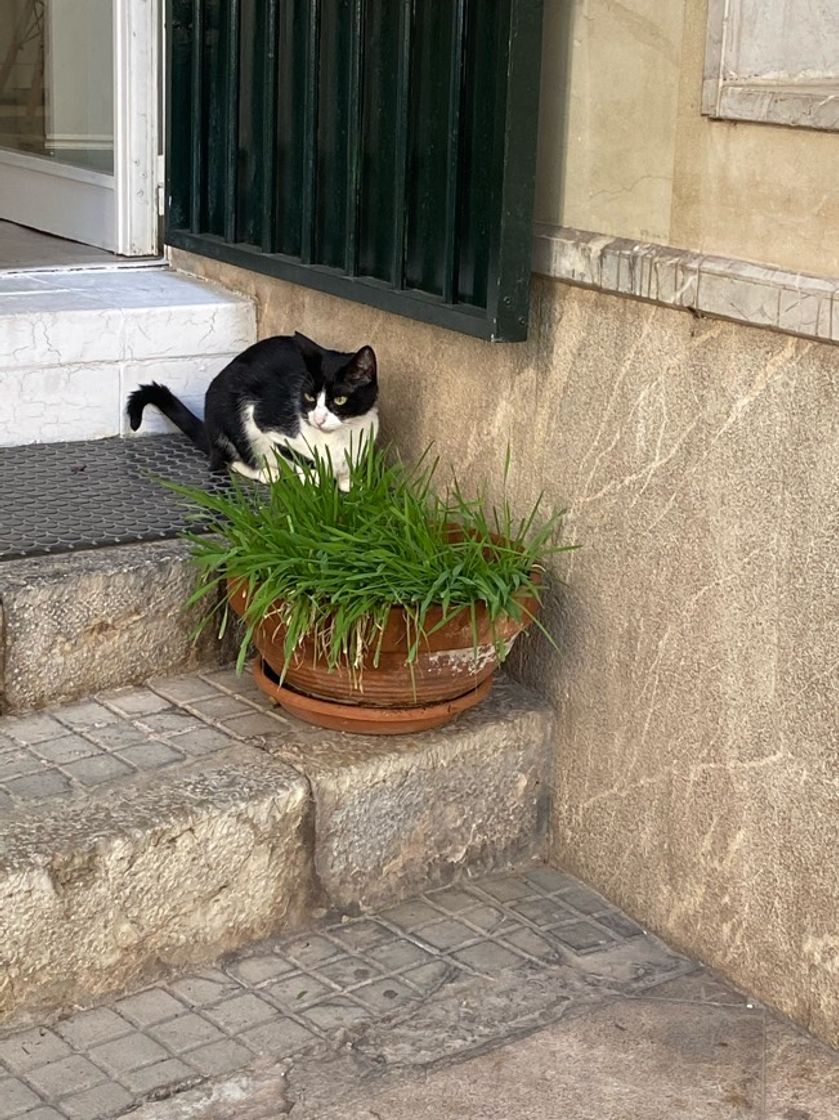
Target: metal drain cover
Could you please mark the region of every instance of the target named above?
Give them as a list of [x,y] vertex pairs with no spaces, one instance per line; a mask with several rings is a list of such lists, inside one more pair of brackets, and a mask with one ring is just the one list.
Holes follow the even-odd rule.
[[160,478],[219,492],[229,485],[226,475],[210,475],[206,458],[182,435],[163,435],[0,448],[0,561],[176,537],[188,524],[195,529],[183,499],[160,485]]

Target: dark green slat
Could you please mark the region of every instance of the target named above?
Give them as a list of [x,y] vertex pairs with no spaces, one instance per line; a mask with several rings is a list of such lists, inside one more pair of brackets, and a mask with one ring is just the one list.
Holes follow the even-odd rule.
[[317,200],[318,183],[319,52],[321,9],[320,0],[307,0],[306,44],[304,78],[302,174],[302,203],[300,257],[305,264],[314,261],[315,245],[315,220]]
[[261,245],[262,195],[262,183],[264,152],[262,133],[264,83],[258,79],[267,50],[264,25],[265,13],[265,0],[239,0],[238,54],[236,72],[239,77],[239,92],[237,108],[237,158],[235,200],[235,237],[227,239]]
[[261,125],[261,182],[260,191],[261,201],[260,242],[264,252],[274,252],[276,233],[275,227],[276,205],[278,62],[278,0],[264,0],[264,36],[265,46],[262,76]]
[[359,195],[358,272],[363,275],[390,281],[394,271],[395,203],[397,191],[396,139],[399,78],[401,7],[390,0],[365,0],[362,42],[362,113],[360,153]]
[[456,256],[458,240],[459,210],[458,204],[460,179],[462,174],[460,143],[466,20],[466,0],[452,0],[452,60],[449,91],[446,199],[443,260],[443,298],[446,303],[455,302],[457,287],[457,261]]
[[206,169],[203,176],[204,195],[201,220],[201,230],[224,237],[228,228],[227,205],[227,94],[225,36],[225,0],[203,0],[204,18],[204,44],[202,54],[201,88],[203,163]]
[[348,275],[353,276],[358,272],[359,179],[361,154],[362,58],[364,30],[363,0],[350,0],[348,24],[349,43],[347,47],[350,56],[346,82],[347,118],[347,131],[345,161],[346,167],[346,195],[344,267]]
[[191,168],[193,107],[192,98],[192,45],[194,40],[193,29],[193,0],[169,0],[167,7],[166,67],[169,95],[166,99],[165,148],[167,221],[178,228],[191,228],[192,198]]
[[471,305],[486,307],[492,226],[496,222],[503,175],[503,150],[498,147],[499,139],[504,142],[496,127],[499,106],[497,91],[499,72],[503,73],[502,38],[499,33],[499,15],[508,15],[509,0],[495,0],[492,6],[471,0],[467,7],[464,91],[461,118],[461,167],[457,283],[456,299]]
[[245,82],[253,77],[241,74],[239,62],[240,0],[226,0],[224,26],[225,92],[225,102],[223,132],[223,141],[225,153],[224,179],[225,239],[232,243],[238,240],[237,228],[237,197],[239,150],[239,88],[240,78]]
[[393,230],[391,242],[391,283],[397,290],[403,288],[405,283],[405,270],[406,198],[408,174],[410,101],[411,89],[411,68],[415,14],[415,0],[401,0],[397,65],[396,112],[394,154],[395,162],[394,183]]
[[319,264],[344,269],[346,261],[348,194],[348,142],[350,130],[350,113],[355,107],[355,98],[351,103],[347,96],[353,53],[349,43],[352,30],[353,0],[330,0],[321,7],[318,67],[317,175],[315,210],[315,247],[313,260]]
[[200,232],[202,227],[202,202],[204,195],[203,170],[204,130],[203,77],[204,15],[204,0],[194,0],[193,7],[191,66],[191,101],[190,114],[191,134],[190,143],[191,165],[191,192],[190,224],[193,232]]
[[312,0],[283,0],[280,7],[277,57],[276,130],[276,249],[290,256],[301,256],[304,198],[311,193],[311,181],[304,176],[307,77],[306,67],[309,35],[309,12]]
[[447,204],[448,114],[453,56],[451,0],[442,4],[437,0],[416,0],[414,41],[411,64],[408,173],[406,197],[407,225],[405,243],[405,283],[407,287],[443,295],[445,268],[443,244]]
[[496,145],[497,161],[504,171],[496,215],[491,231],[486,305],[493,339],[524,340],[527,336],[532,246],[532,210],[535,185],[537,127],[541,54],[542,0],[506,0],[505,80],[500,82]]

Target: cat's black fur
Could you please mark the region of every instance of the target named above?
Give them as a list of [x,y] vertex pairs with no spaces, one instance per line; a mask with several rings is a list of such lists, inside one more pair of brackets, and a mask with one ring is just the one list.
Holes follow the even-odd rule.
[[[313,407],[303,394],[316,398],[323,390],[327,408],[345,422],[364,417],[375,408],[377,397],[377,373],[375,353],[368,345],[351,354],[323,348],[299,333],[292,336],[277,336],[257,342],[235,358],[214,378],[207,390],[203,423],[167,387],[154,383],[142,385],[128,397],[127,412],[132,431],[139,429],[146,404],[154,405],[209,456],[211,470],[221,470],[238,460],[254,470],[263,465],[246,429],[242,413],[253,404],[253,421],[260,430],[280,433],[292,440],[308,432],[306,417]],[[287,458],[294,458],[301,452],[275,445]],[[347,397],[339,406],[334,398]]]

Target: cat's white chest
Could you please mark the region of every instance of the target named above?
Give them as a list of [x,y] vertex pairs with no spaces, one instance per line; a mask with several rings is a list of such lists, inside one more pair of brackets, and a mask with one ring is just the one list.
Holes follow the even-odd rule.
[[299,433],[295,436],[290,436],[278,431],[260,429],[254,421],[252,408],[244,418],[246,432],[256,457],[270,466],[273,462],[277,447],[284,447],[306,458],[318,458],[331,463],[333,473],[338,477],[345,477],[349,473],[348,462],[357,461],[367,440],[376,438],[379,424],[377,411],[375,407],[363,416],[349,420],[333,431],[325,431],[302,420]]

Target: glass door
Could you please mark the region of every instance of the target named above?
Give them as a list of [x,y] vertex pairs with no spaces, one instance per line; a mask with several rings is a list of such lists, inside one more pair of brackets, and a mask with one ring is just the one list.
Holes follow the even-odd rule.
[[151,255],[158,251],[157,163],[159,6],[156,0],[0,0],[0,218],[127,256]]

